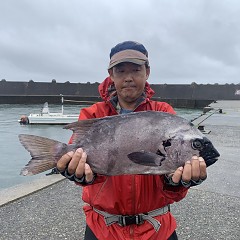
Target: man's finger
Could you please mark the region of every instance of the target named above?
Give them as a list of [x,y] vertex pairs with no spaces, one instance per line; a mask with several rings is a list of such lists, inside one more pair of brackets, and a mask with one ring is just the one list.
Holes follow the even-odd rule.
[[87,156],[86,152],[82,152],[81,157],[76,168],[75,175],[77,178],[81,178],[85,173],[85,167]]
[[207,177],[207,173],[206,164],[203,158],[201,157],[199,157],[200,172],[200,179],[205,180]]
[[65,170],[68,164],[71,160],[73,155],[74,155],[74,152],[72,151],[70,152],[69,152],[63,155],[57,163],[57,169],[61,172]]
[[174,173],[172,176],[172,181],[177,184],[177,182],[178,184],[181,179],[183,171],[183,167],[179,167]]
[[70,162],[68,166],[68,171],[69,175],[70,175],[74,174],[81,158],[82,158],[83,151],[82,148],[78,148],[75,152],[73,156],[71,161]]
[[185,164],[183,171],[182,177],[182,181],[188,183],[191,179],[191,168],[192,168],[190,160],[189,162],[188,160]]
[[200,169],[199,158],[197,156],[193,156],[191,162],[191,167],[192,165],[191,172],[191,179],[195,181],[199,180],[200,174]]
[[93,179],[94,175],[89,165],[86,163],[85,166],[85,178],[86,182],[91,182]]

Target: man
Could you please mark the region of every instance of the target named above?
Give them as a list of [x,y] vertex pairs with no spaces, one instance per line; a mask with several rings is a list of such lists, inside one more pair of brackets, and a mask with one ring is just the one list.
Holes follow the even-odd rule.
[[[184,166],[180,167],[172,174],[167,176],[149,175],[100,176],[93,173],[90,167],[87,163],[87,156],[83,149],[79,149],[75,152],[70,152],[64,155],[58,162],[57,167],[62,174],[68,178],[83,186],[83,201],[88,204],[84,207],[87,225],[85,235],[85,240],[100,239],[116,240],[135,239],[145,239],[172,240],[177,239],[176,230],[176,222],[169,209],[169,205],[176,201],[179,201],[185,197],[190,186],[201,183],[207,177],[205,161],[200,157],[193,156]],[[81,110],[79,120],[102,117],[119,114],[126,114],[133,111],[143,111],[147,110],[168,112],[172,114],[176,114],[169,104],[150,100],[154,92],[147,82],[150,72],[150,68],[148,58],[148,52],[142,44],[130,41],[126,41],[113,47],[110,54],[110,60],[108,71],[110,77],[106,78],[104,82],[99,85],[99,92],[104,101],[95,104],[87,108]]]

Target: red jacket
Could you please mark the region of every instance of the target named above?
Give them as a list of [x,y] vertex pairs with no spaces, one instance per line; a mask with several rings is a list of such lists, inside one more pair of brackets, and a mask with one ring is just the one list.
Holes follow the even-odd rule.
[[[124,227],[114,224],[106,226],[103,217],[94,211],[92,207],[112,214],[131,215],[148,212],[180,200],[186,196],[187,189],[183,187],[171,187],[164,184],[164,176],[154,175],[125,175],[123,176],[97,176],[94,184],[83,187],[83,193],[82,200],[88,204],[84,208],[87,223],[98,239],[103,240],[115,240],[138,239],[148,240],[152,239],[163,240],[167,240],[176,228],[176,221],[170,212],[154,218],[160,221],[161,225],[160,231],[156,232],[151,224],[146,221],[141,225],[131,225]],[[97,103],[87,108],[81,109],[79,120],[95,118],[119,114],[118,113],[111,98],[115,95],[114,88],[112,93],[109,93],[109,87],[113,84],[109,77],[103,83],[99,85],[99,90],[101,97],[106,101]],[[175,114],[174,110],[169,104],[162,102],[150,101],[150,97],[155,93],[146,82],[145,93],[145,97],[135,111],[141,111],[148,110],[168,112]]]

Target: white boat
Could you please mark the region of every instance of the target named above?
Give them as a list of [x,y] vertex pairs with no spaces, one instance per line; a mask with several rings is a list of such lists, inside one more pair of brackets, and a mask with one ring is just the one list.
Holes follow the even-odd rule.
[[[59,125],[68,124],[77,121],[79,116],[78,114],[64,114],[63,111],[63,103],[62,105],[62,112],[56,113],[52,113],[49,111],[48,102],[45,102],[41,112],[39,114],[33,113],[32,113],[28,116],[23,115],[23,116],[20,117],[20,120],[18,120],[20,124],[35,124],[55,125]],[[62,101],[63,102],[63,98]]]

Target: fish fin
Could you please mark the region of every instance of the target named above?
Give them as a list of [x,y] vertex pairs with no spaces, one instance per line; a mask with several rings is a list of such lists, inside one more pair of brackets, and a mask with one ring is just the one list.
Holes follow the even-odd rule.
[[20,134],[19,139],[21,143],[30,154],[32,158],[31,159],[23,169],[21,170],[20,175],[26,176],[29,175],[34,175],[51,169],[56,166],[57,162],[64,153],[64,149],[67,149],[67,145],[63,143],[50,139],[38,136],[24,134]]
[[84,139],[83,138],[90,129],[94,123],[101,121],[104,118],[96,118],[94,119],[80,120],[76,122],[71,123],[65,126],[64,129],[69,129],[73,131],[72,142],[74,145],[77,141],[78,143],[80,139]]
[[135,163],[142,165],[151,166],[161,166],[161,162],[165,159],[164,157],[160,156],[157,154],[150,152],[141,151],[139,152],[133,152],[127,155],[129,159]]

